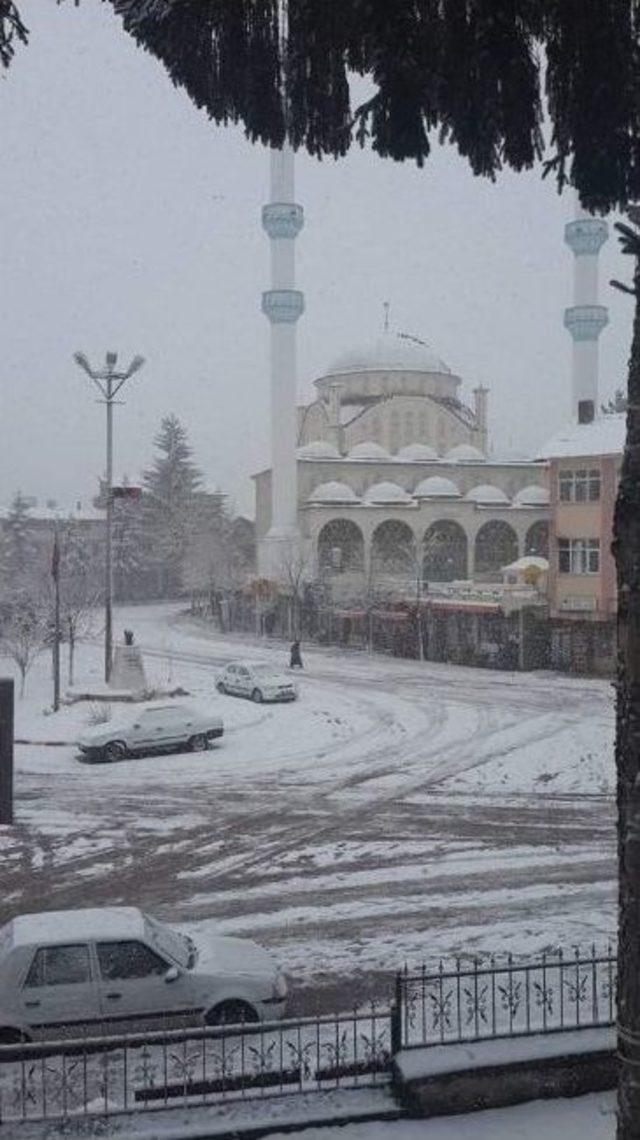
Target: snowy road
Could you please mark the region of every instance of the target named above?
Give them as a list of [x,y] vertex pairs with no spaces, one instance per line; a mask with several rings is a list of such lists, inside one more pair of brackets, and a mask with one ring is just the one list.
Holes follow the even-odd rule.
[[[206,629],[176,622],[170,607],[144,607],[121,613],[117,620],[136,629],[151,674],[160,683],[182,684],[200,704],[214,704],[224,716],[228,734],[210,753],[140,759],[110,766],[81,764],[72,747],[20,746],[17,757],[17,827],[3,838],[3,897],[0,919],[28,909],[122,902],[138,903],[161,916],[182,921],[213,919],[223,931],[250,935],[276,949],[296,983],[298,1005],[308,1003],[307,986],[321,987],[321,1005],[344,1007],[384,986],[382,978],[399,964],[450,953],[539,950],[544,946],[602,941],[614,930],[615,883],[611,689],[606,683],[553,676],[504,674],[322,650],[307,651],[300,700],[292,706],[258,706],[214,693],[215,668],[232,658],[284,659],[284,648],[211,637]],[[47,669],[44,661],[18,714],[18,733],[31,740],[71,740],[87,709],[76,706],[43,718]],[[99,670],[99,649],[86,646],[79,666],[85,675]]]

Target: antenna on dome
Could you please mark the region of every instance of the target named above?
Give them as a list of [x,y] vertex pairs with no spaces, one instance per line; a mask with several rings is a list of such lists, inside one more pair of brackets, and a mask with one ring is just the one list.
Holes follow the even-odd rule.
[[383,304],[384,314],[384,318],[383,329],[386,334],[389,330],[389,320],[390,304],[387,300]]

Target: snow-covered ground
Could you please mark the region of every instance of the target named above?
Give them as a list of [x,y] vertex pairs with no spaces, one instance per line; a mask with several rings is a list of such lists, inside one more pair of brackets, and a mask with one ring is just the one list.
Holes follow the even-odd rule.
[[[307,987],[325,1008],[346,1005],[387,989],[386,975],[400,964],[452,954],[500,952],[530,953],[552,946],[605,941],[615,928],[615,895],[612,695],[608,683],[543,674],[497,673],[329,650],[306,649],[299,702],[262,707],[214,692],[215,669],[229,660],[247,658],[286,662],[286,646],[217,635],[179,615],[176,606],[131,607],[117,614],[117,628],[132,627],[144,649],[149,680],[162,686],[184,686],[193,701],[222,713],[226,736],[207,753],[149,757],[110,765],[81,763],[71,742],[91,711],[82,703],[45,716],[50,699],[50,663],[42,657],[29,675],[25,700],[17,703],[17,737],[34,742],[16,749],[16,826],[0,830],[3,872],[0,921],[26,910],[129,902],[176,921],[213,921],[221,931],[250,935],[276,950],[291,975],[300,1007],[308,1003]],[[100,679],[101,649],[87,644],[78,652],[77,681]]]
[[[313,1128],[286,1134],[288,1140],[540,1140],[540,1136],[561,1137],[565,1140],[614,1140],[616,1128],[614,1100],[613,1094],[595,1094],[570,1100],[540,1101],[512,1108],[487,1111],[470,1115],[417,1121],[371,1122],[326,1128]],[[285,1140],[285,1133],[271,1133],[268,1140]]]

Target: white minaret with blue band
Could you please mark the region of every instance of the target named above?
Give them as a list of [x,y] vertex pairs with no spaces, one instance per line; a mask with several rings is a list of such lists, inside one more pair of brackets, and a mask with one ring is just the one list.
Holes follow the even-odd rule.
[[608,309],[598,303],[598,260],[600,251],[608,236],[608,227],[605,221],[585,214],[578,205],[575,220],[565,226],[565,241],[574,254],[574,305],[565,310],[564,323],[573,338],[572,369],[572,418],[580,422],[589,422],[594,418],[598,396],[598,342],[600,334],[608,323]]
[[296,463],[297,411],[296,324],[304,309],[304,295],[295,288],[295,240],[303,225],[303,208],[294,202],[294,157],[291,149],[287,146],[271,153],[271,202],[262,209],[262,225],[270,239],[271,257],[271,288],[262,294],[262,308],[271,325],[271,526],[258,552],[259,571],[263,576],[277,579],[282,576],[283,563],[290,558],[298,543],[297,510],[297,467]]

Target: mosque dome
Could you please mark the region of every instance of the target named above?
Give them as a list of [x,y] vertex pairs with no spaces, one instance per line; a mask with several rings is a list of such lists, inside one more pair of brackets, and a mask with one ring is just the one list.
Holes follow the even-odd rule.
[[337,481],[332,481],[321,484],[315,488],[312,493],[308,498],[307,502],[311,504],[319,504],[326,503],[339,504],[356,503],[359,501],[353,490],[347,484]]
[[396,455],[396,459],[411,461],[433,461],[438,459],[438,455],[434,448],[429,445],[421,443],[412,443],[401,448]]
[[319,459],[339,459],[340,455],[336,447],[330,442],[323,440],[314,440],[298,448],[296,453],[298,458]]
[[423,480],[418,484],[413,493],[415,498],[460,498],[460,492],[458,488],[452,480],[441,476],[433,476]]
[[471,489],[465,496],[465,500],[481,505],[505,505],[509,503],[509,499],[502,489],[496,486],[488,484],[480,484]]
[[393,372],[450,373],[450,369],[437,355],[430,346],[415,337],[402,333],[386,331],[370,344],[353,348],[345,352],[333,360],[326,372],[326,376],[373,372]]
[[549,492],[546,488],[539,485],[529,485],[517,492],[513,501],[515,506],[545,506],[549,504]]
[[449,461],[464,462],[486,462],[486,456],[476,448],[469,444],[459,444],[450,449],[445,455],[445,459]]
[[399,485],[390,481],[383,481],[373,485],[365,492],[364,501],[370,504],[411,503],[411,496]]
[[389,452],[379,444],[373,441],[363,441],[352,448],[348,454],[348,459],[367,460],[372,460],[376,461],[385,460],[390,460],[391,456]]

